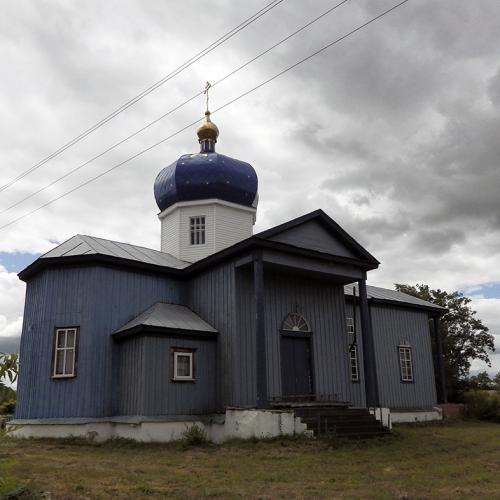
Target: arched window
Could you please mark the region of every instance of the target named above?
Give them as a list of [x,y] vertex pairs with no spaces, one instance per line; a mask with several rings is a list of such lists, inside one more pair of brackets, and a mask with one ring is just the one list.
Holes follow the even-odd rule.
[[297,313],[291,313],[287,315],[282,324],[282,331],[305,332],[311,332],[310,326],[305,318],[301,315]]

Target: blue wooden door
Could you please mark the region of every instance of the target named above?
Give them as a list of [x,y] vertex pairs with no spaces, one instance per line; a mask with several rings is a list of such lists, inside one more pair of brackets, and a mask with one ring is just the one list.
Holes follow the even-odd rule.
[[281,338],[281,356],[282,378],[282,397],[292,397],[298,398],[310,396],[312,393],[312,381],[311,358],[310,337],[305,338],[283,335]]

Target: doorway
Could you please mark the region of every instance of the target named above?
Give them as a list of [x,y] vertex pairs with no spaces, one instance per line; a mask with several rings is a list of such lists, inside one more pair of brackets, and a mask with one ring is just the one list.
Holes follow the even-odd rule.
[[312,400],[313,390],[312,363],[311,362],[311,337],[298,334],[288,336],[286,333],[281,335],[281,360],[282,382],[282,398],[290,400]]

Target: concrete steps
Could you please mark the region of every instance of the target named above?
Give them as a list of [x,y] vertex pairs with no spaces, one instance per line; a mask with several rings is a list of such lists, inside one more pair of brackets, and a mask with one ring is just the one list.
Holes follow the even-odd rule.
[[364,408],[350,408],[346,405],[333,404],[329,405],[324,403],[317,405],[309,403],[303,405],[297,404],[292,405],[284,404],[282,408],[293,409],[295,416],[300,418],[302,423],[306,424],[308,430],[312,430],[315,436],[330,434],[335,435],[340,438],[361,439],[388,436],[391,432],[384,428],[381,424],[369,410]]

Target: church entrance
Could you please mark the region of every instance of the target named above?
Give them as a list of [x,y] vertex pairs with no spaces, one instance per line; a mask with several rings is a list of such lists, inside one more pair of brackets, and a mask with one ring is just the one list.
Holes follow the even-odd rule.
[[311,400],[313,392],[311,358],[311,341],[310,337],[302,337],[283,334],[281,337],[281,356],[282,378],[282,398],[289,400]]

